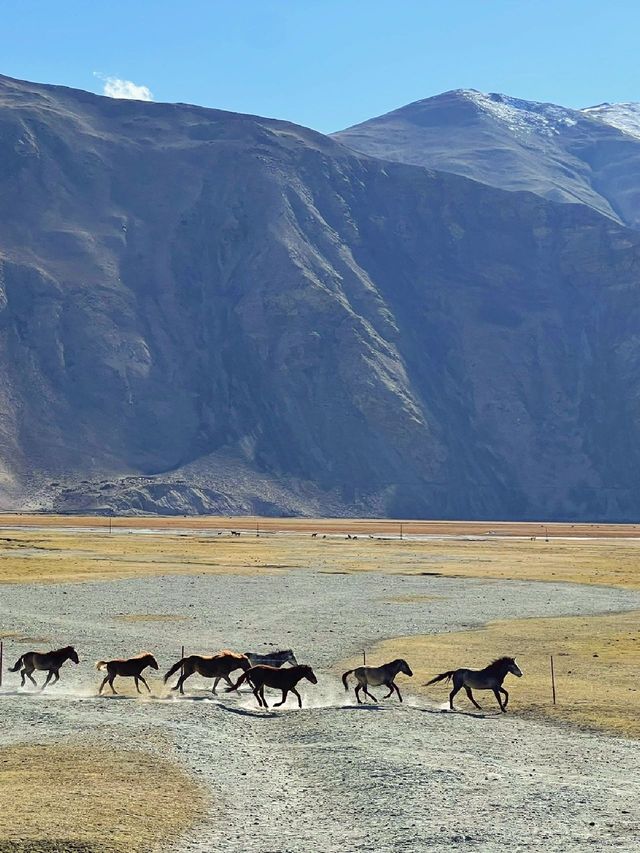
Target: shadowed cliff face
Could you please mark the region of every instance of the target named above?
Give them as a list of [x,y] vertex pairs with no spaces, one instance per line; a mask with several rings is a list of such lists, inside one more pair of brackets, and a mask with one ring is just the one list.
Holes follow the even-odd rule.
[[632,517],[637,504],[638,336],[640,237],[583,206],[554,204],[530,194],[501,192],[462,178],[361,156],[318,134],[286,123],[185,106],[107,100],[76,91],[0,79],[0,443],[5,505],[42,503],[64,509],[384,514],[443,517]]

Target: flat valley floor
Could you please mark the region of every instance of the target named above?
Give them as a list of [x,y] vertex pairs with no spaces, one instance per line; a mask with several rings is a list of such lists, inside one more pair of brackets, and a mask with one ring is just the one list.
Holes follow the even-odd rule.
[[[415,529],[407,522],[400,541],[398,522],[274,522],[239,519],[163,522],[119,519],[108,529],[104,520],[5,517],[0,532],[0,634],[5,650],[0,698],[0,851],[231,851],[451,851],[637,851],[640,847],[640,698],[637,675],[640,652],[640,531],[631,528],[505,528],[492,524]],[[211,694],[211,684],[194,675],[179,698],[161,679],[185,647],[186,653],[293,648],[299,661],[313,665],[319,684],[302,683],[303,707],[259,710],[251,692]],[[510,712],[501,715],[491,694],[477,694],[483,710],[476,712],[462,692],[449,712],[446,685],[423,686],[436,673],[461,666],[479,668],[501,654],[516,655],[525,677],[506,677]],[[395,698],[359,706],[343,688],[339,674],[363,661],[372,664],[406,656],[415,676],[396,679],[405,699],[401,706]],[[64,664],[58,684],[41,694],[6,669],[24,652],[71,644],[79,651],[80,665]],[[95,660],[130,656],[147,649],[156,654],[161,670],[145,672],[153,695],[137,697],[129,680],[115,680],[119,696],[99,696]],[[551,702],[550,655],[554,656],[557,702]]]

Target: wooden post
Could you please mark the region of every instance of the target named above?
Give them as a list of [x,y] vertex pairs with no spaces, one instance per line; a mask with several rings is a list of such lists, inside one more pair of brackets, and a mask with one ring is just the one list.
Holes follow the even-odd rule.
[[258,539],[259,535],[259,522],[257,522],[256,525],[256,536]]
[[[185,653],[185,649],[184,645],[182,645],[181,650],[181,660],[184,659]],[[184,673],[184,666],[182,665],[180,670],[181,674],[181,677]]]
[[550,668],[551,674],[552,692],[553,704],[556,705],[556,690],[555,685],[554,664],[553,657],[551,654],[550,659]]
[[366,652],[363,648],[362,652],[363,656],[363,664],[366,665]]
[[400,540],[403,540],[403,525],[401,521],[400,526]]

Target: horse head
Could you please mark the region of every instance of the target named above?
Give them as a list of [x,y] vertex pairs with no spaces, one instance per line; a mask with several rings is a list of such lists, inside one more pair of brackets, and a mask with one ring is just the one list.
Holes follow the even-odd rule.
[[281,655],[284,663],[290,663],[295,666],[299,664],[298,663],[294,653],[292,649],[288,649],[286,650],[282,650]]
[[305,678],[313,684],[319,683],[317,677],[310,666],[306,665],[302,665],[301,668],[303,677]]
[[77,652],[73,646],[69,646],[65,649],[68,658],[76,664],[79,664],[79,658]]
[[251,668],[251,663],[249,659],[246,654],[241,654],[238,659],[238,664],[241,669],[246,672],[247,670]]
[[414,674],[405,659],[397,659],[387,666],[393,667],[397,673],[401,672],[411,677]]
[[160,669],[159,668],[158,664],[153,654],[149,653],[144,658],[147,663],[147,665],[156,670]]
[[509,663],[508,672],[518,677],[523,677],[523,672],[517,664],[515,658],[508,658]]

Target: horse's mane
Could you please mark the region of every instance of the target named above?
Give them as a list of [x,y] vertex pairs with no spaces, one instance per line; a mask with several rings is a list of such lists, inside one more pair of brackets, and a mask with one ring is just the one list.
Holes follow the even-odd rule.
[[507,656],[503,656],[492,661],[486,668],[488,670],[494,670],[499,669],[506,665],[507,667],[515,662],[515,658]]
[[154,656],[151,652],[147,651],[141,651],[141,652],[131,658],[132,660],[145,658],[146,657],[154,657]]
[[243,659],[247,656],[245,654],[236,652],[228,649],[223,649],[212,657],[225,656],[229,656],[233,658],[239,659]]

